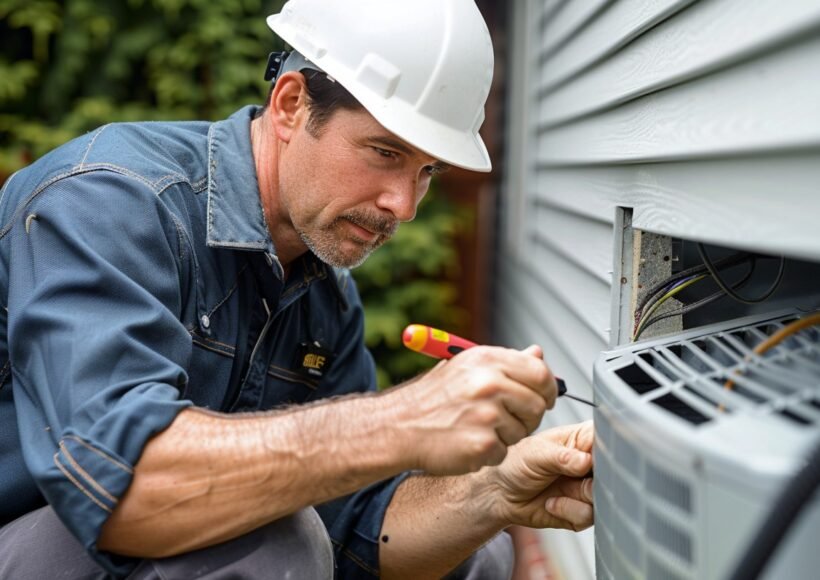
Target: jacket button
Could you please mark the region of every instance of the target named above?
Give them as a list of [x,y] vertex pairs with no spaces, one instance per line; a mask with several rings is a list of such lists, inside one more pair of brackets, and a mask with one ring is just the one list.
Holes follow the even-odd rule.
[[210,320],[208,316],[206,315],[202,315],[200,320],[201,322],[202,327],[206,329],[210,327]]

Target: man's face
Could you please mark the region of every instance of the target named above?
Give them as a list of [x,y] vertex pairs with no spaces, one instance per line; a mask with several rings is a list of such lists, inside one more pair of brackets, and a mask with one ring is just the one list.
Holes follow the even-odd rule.
[[288,144],[279,175],[279,197],[282,222],[293,228],[303,244],[327,264],[338,267],[354,267],[360,265],[372,251],[388,240],[396,232],[399,222],[413,220],[418,205],[428,189],[432,175],[447,168],[444,164],[410,146],[385,129],[364,109],[353,111],[341,109],[336,112],[315,137],[301,125]]

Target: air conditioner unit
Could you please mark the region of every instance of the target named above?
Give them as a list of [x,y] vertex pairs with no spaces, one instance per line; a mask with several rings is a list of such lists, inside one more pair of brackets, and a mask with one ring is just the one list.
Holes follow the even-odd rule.
[[[803,464],[820,437],[820,327],[805,328],[758,356],[752,349],[803,314],[791,311],[723,323],[606,352],[596,361],[594,379],[597,408],[595,412],[595,532],[597,579],[699,580],[727,578],[771,507],[771,501]],[[816,494],[781,545],[763,577],[777,580],[820,578],[820,502]]]

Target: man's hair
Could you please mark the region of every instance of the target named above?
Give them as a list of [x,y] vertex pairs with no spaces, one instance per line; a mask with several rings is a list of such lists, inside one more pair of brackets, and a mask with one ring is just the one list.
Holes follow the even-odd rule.
[[[307,90],[307,103],[309,114],[306,130],[314,137],[319,137],[323,129],[335,112],[341,109],[353,111],[364,108],[341,84],[329,78],[324,72],[304,68],[301,73],[305,78]],[[261,115],[270,104],[275,84],[272,84],[264,107],[257,116]]]

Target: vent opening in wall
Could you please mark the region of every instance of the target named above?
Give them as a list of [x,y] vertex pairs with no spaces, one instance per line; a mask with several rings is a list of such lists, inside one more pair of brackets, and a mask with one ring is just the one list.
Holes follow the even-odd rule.
[[[820,309],[820,263],[760,252],[705,244],[698,241],[670,237],[635,229],[624,235],[622,250],[630,258],[622,261],[621,280],[616,308],[622,313],[618,323],[625,327],[617,332],[620,344],[671,334],[728,320],[790,308],[805,311]],[[728,354],[709,350],[709,343],[697,344],[719,360],[736,354],[733,344],[722,344],[719,349],[728,349]],[[750,345],[757,343],[755,333],[742,334],[736,337],[741,344]]]

